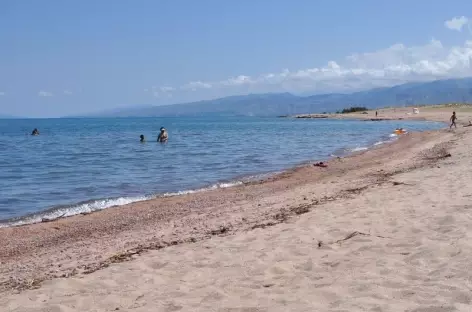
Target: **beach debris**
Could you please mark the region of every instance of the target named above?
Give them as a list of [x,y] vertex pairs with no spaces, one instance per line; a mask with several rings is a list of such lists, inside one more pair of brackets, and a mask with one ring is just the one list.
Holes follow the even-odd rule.
[[421,156],[424,160],[431,161],[435,161],[446,158],[451,157],[452,157],[451,153],[449,151],[449,147],[451,146],[452,142],[445,142],[438,144],[427,150],[423,152]]
[[266,222],[268,223],[257,224],[251,227],[250,229],[253,230],[259,228],[263,229],[270,226],[273,226],[279,223],[270,222]]
[[33,278],[34,279],[31,279],[28,283],[28,285],[27,285],[29,289],[32,289],[39,288],[41,281],[41,280]]
[[216,235],[223,234],[229,231],[229,228],[225,226],[220,226],[220,228],[216,230],[211,230],[209,233],[212,235]]
[[406,185],[413,186],[413,184],[411,184],[403,182],[394,181],[392,182],[394,186],[402,185]]
[[341,193],[352,194],[356,194],[356,195],[360,194],[360,193],[368,188],[368,186],[362,186],[362,187],[347,189]]
[[304,204],[306,205],[301,205],[297,207],[295,207],[289,210],[297,215],[298,215],[302,214],[307,213],[310,211],[310,206],[312,205],[308,205]]
[[41,221],[43,223],[47,222],[51,222],[62,218],[65,216],[66,212],[63,213],[63,214],[55,218],[42,218]]
[[263,284],[264,289],[265,288],[268,288],[273,286],[276,284],[270,283],[266,283],[268,284]]
[[351,233],[344,238],[336,241],[336,243],[339,243],[350,239],[356,236],[361,235],[366,236],[370,236],[370,234],[365,233],[357,231],[355,231]]
[[325,167],[329,166],[325,163],[323,162],[320,162],[316,163],[312,166],[321,167]]
[[281,211],[275,215],[275,219],[280,222],[286,222],[284,221],[288,220],[288,213],[284,210],[286,209],[281,209]]

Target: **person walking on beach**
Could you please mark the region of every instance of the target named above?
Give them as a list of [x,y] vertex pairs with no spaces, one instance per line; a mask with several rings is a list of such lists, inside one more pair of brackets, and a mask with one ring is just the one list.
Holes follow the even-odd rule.
[[160,130],[160,132],[157,138],[157,141],[162,143],[167,142],[168,138],[168,134],[166,129],[163,127],[161,127]]
[[453,125],[456,129],[457,128],[456,123],[457,118],[456,113],[457,112],[453,112],[452,116],[450,118],[450,123],[451,121],[450,128],[451,130],[452,128]]

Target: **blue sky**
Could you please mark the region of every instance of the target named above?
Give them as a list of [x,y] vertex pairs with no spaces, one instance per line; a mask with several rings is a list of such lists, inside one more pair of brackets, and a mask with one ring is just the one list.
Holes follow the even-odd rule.
[[236,1],[204,0],[68,1],[2,0],[0,4],[0,114],[40,117],[52,117],[93,112],[121,107],[170,104],[238,94],[265,92],[291,92],[301,94],[332,92],[345,92],[412,81],[454,77],[471,76],[472,39],[468,16],[472,16],[472,1],[446,1],[302,0],[240,0]]

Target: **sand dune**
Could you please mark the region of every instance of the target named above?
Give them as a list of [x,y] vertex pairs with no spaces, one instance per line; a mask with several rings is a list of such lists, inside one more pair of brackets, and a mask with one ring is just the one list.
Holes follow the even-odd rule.
[[[29,242],[28,232],[38,233],[39,239],[52,237],[44,233],[63,231],[64,236],[70,229],[53,231],[51,227],[92,227],[93,220],[101,222],[132,209],[139,215],[161,204],[152,202],[70,219],[0,232],[13,241],[0,246],[0,250],[8,251],[8,256],[0,256],[3,277],[15,275],[31,278],[31,272],[50,266],[91,263],[125,248],[114,240],[113,236],[132,246],[150,244],[153,236],[198,237],[194,243],[180,243],[157,250],[149,250],[91,273],[47,280],[32,289],[12,291],[7,289],[0,297],[1,311],[348,311],[400,311],[423,312],[472,311],[472,274],[470,267],[472,256],[472,186],[471,159],[472,128],[460,128],[454,131],[443,130],[430,133],[412,134],[393,144],[344,159],[330,161],[328,170],[311,167],[300,168],[266,182],[205,194],[190,195],[180,200],[183,206],[204,200],[200,216],[195,212],[179,215],[184,225],[175,220],[158,223],[154,220],[145,221],[140,231],[133,224],[119,232],[115,227],[103,231],[103,237],[95,237],[88,241],[81,237],[74,239],[63,236],[56,241],[57,246],[39,247]],[[200,230],[214,228],[224,223],[229,229],[209,235],[197,236]],[[435,119],[447,119],[450,110],[436,111]],[[181,208],[174,200],[164,202],[177,209]],[[25,246],[23,251],[13,252],[17,246]],[[12,266],[13,261],[19,261],[21,265]]]

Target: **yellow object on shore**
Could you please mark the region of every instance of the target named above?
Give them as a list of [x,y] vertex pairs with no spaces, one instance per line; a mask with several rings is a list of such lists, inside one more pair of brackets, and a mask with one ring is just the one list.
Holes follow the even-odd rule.
[[406,130],[402,129],[397,129],[393,132],[398,135],[401,134],[405,134],[406,132]]

